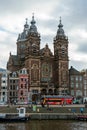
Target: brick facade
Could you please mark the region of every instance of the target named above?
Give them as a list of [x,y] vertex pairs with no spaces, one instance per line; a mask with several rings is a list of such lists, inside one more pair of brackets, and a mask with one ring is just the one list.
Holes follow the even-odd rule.
[[40,38],[40,34],[38,33],[37,28],[35,24],[34,16],[32,16],[32,19],[30,27],[29,26],[26,20],[26,24],[24,25],[24,29],[22,33],[20,34],[19,35],[17,41],[17,55],[13,55],[10,53],[9,59],[7,63],[7,69],[11,71],[16,71],[23,68],[24,67],[27,69],[29,77],[29,83],[30,91],[37,90],[37,93],[41,93],[48,94],[46,93],[53,94],[57,94],[68,93],[69,87],[69,81],[68,62],[68,39],[65,35],[63,28],[63,26],[60,19],[56,36],[55,37],[53,42],[54,48],[54,55],[49,48],[50,47],[46,44],[44,48],[41,49],[40,46],[41,42]]

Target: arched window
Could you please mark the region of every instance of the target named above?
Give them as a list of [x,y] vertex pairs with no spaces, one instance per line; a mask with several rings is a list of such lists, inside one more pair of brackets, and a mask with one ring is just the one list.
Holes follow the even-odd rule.
[[36,80],[37,80],[38,74],[38,68],[37,64],[33,64],[33,68],[32,66],[33,72],[33,79]]
[[45,62],[42,66],[42,76],[47,76],[48,78],[49,74],[49,65],[46,63]]

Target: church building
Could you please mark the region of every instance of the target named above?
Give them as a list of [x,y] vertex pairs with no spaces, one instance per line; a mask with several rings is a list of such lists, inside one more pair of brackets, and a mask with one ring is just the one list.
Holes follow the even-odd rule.
[[28,73],[29,83],[29,88],[32,93],[40,94],[38,93],[45,94],[68,94],[69,92],[69,67],[68,48],[68,39],[64,32],[63,27],[61,20],[60,18],[59,23],[56,35],[53,39],[52,44],[53,44],[54,52],[53,54],[49,47],[47,43],[44,48],[41,48],[41,37],[39,33],[37,28],[36,23],[34,16],[32,16],[31,24],[29,26],[26,18],[26,22],[24,26],[23,32],[19,34],[16,44],[17,46],[17,53],[16,55],[12,55],[10,52],[9,58],[7,64],[7,70],[13,72],[21,70],[22,68],[26,68]]

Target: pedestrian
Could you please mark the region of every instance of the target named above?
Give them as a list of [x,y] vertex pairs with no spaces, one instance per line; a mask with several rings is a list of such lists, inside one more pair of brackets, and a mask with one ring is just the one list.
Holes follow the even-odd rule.
[[83,114],[84,110],[83,108],[80,108],[80,113]]
[[71,111],[73,112],[73,116],[76,112],[76,109],[72,108]]
[[49,103],[47,101],[47,110],[49,110]]
[[42,101],[41,106],[44,107],[44,103]]
[[61,102],[62,108],[64,104],[64,101]]

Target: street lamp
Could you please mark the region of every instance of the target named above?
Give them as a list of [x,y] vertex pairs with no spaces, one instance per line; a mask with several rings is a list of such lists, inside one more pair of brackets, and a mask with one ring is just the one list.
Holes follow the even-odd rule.
[[47,81],[47,94],[49,94],[49,81]]

